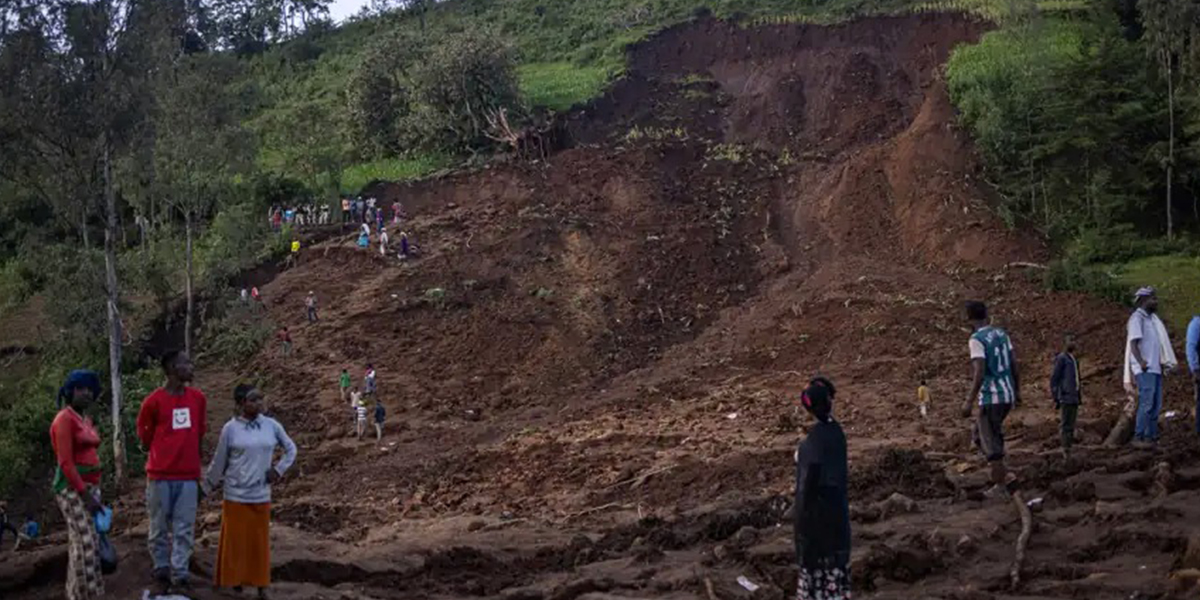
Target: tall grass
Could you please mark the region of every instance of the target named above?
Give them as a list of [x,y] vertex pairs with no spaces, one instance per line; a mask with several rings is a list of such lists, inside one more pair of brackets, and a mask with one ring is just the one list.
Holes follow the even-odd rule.
[[453,164],[449,157],[438,155],[423,155],[411,158],[394,158],[382,159],[350,166],[342,172],[341,187],[343,193],[355,194],[374,181],[399,181],[424,177]]
[[579,66],[569,62],[546,62],[520,65],[518,71],[521,91],[529,103],[535,107],[545,107],[557,111],[566,111],[575,105],[583,103],[600,94],[615,68],[600,66]]

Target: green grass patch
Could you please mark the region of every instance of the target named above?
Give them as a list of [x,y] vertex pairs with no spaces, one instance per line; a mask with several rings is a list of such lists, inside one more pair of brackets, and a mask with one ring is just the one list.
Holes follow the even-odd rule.
[[541,62],[521,65],[517,68],[521,91],[533,107],[545,107],[557,111],[564,111],[600,95],[615,69],[603,66],[579,66],[569,62]]
[[402,158],[382,159],[350,166],[343,171],[341,181],[341,188],[344,193],[355,194],[374,181],[402,181],[427,176],[450,165],[452,161],[447,157],[435,155],[424,155],[413,158]]
[[1166,255],[1137,259],[1123,265],[1117,272],[1117,278],[1127,289],[1129,297],[1139,287],[1149,285],[1157,289],[1160,302],[1160,314],[1175,336],[1182,335],[1191,317],[1196,314],[1200,314],[1200,257],[1177,255]]

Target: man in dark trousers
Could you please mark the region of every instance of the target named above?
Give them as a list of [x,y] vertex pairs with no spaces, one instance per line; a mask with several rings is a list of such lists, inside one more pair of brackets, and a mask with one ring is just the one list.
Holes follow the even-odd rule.
[[1074,356],[1075,346],[1073,336],[1069,334],[1064,337],[1063,351],[1056,356],[1050,383],[1050,387],[1055,407],[1062,414],[1060,423],[1063,457],[1069,458],[1074,439],[1075,426],[1081,399],[1081,390],[1078,359]]

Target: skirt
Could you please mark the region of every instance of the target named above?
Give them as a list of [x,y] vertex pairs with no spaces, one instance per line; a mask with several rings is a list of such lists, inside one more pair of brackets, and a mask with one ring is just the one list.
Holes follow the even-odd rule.
[[849,570],[844,568],[809,569],[801,567],[798,580],[796,600],[851,600],[850,579]]
[[222,509],[222,521],[215,576],[215,584],[219,587],[233,587],[246,586],[264,588],[270,585],[270,503],[254,504],[237,503],[225,500]]
[[[68,550],[69,562],[66,586],[66,599],[71,600],[86,600],[97,599],[105,595],[100,560],[98,555],[99,539],[92,515],[88,511],[82,497],[74,490],[69,487],[56,495],[56,500],[65,520],[68,532]],[[93,488],[84,493],[95,493]]]

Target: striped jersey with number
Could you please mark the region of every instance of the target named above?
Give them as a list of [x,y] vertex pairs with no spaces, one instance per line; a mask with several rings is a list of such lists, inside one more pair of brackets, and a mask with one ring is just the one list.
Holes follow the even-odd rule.
[[985,363],[984,375],[979,397],[979,405],[1012,404],[1015,398],[1015,388],[1012,377],[1013,355],[1013,347],[1009,338],[1005,331],[999,328],[988,326],[977,330],[970,338],[971,359],[984,359]]

